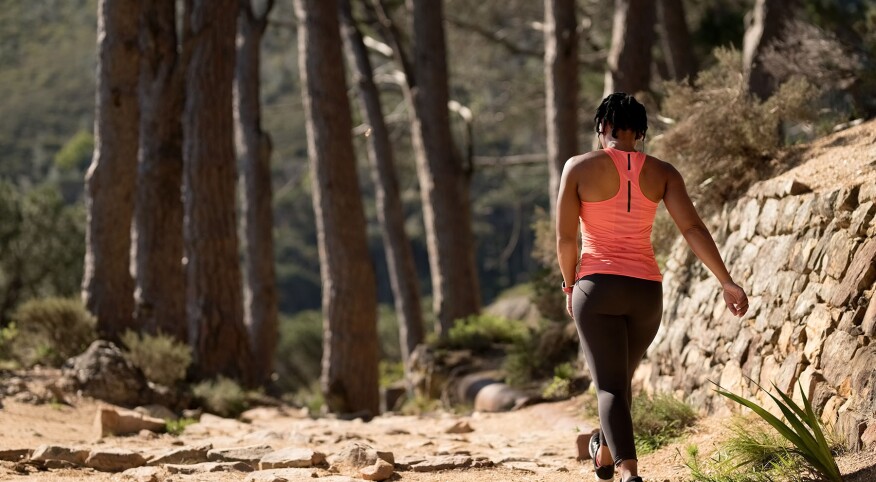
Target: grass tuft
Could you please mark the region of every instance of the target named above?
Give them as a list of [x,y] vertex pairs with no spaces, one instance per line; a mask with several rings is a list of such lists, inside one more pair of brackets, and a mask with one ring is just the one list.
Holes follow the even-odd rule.
[[632,416],[637,454],[642,455],[650,453],[679,438],[687,427],[693,425],[697,418],[696,412],[691,406],[669,394],[656,394],[652,396],[645,394],[639,396],[633,401],[632,410]]

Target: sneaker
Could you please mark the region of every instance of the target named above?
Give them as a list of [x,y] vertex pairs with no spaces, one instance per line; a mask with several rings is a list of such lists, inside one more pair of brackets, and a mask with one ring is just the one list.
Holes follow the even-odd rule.
[[626,480],[625,482],[644,482],[642,478],[640,476],[636,476]]
[[[600,432],[596,431],[591,437],[589,445],[589,452],[593,461],[595,474],[598,480],[612,480],[614,476],[614,466],[612,465],[602,466],[598,465],[597,456],[597,452],[601,444],[600,437]],[[641,482],[641,478],[640,480],[637,482]]]

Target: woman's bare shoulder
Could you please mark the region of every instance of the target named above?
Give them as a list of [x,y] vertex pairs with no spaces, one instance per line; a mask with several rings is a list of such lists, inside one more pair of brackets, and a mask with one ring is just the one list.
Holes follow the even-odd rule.
[[603,150],[596,150],[571,157],[566,162],[564,169],[574,172],[586,171],[598,166],[608,158],[608,154]]
[[647,159],[648,163],[654,166],[655,170],[659,172],[663,175],[667,177],[674,177],[679,175],[678,171],[673,164],[667,161],[662,160],[654,156],[647,155]]

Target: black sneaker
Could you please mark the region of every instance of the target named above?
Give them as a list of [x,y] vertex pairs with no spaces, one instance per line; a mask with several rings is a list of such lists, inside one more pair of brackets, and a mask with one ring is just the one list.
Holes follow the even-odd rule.
[[638,476],[636,476],[626,480],[625,482],[644,482],[642,478]]
[[[614,476],[614,465],[603,466],[599,466],[597,460],[597,452],[601,444],[600,437],[600,432],[596,431],[591,437],[589,445],[589,452],[593,461],[595,474],[598,480],[612,480]],[[639,482],[641,482],[640,478]]]

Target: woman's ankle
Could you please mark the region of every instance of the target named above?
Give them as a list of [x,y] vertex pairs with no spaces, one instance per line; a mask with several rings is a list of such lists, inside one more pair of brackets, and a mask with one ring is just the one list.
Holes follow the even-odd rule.
[[631,459],[633,460],[623,460],[616,468],[620,476],[622,481],[626,481],[631,478],[638,476],[637,464],[637,460]]

